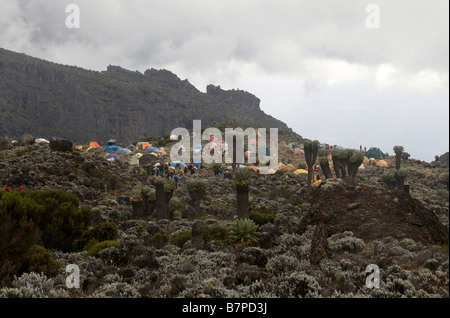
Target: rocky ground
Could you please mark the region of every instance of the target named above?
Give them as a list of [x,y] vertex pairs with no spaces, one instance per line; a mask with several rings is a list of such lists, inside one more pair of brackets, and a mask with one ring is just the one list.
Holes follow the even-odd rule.
[[[181,218],[183,210],[188,208],[187,175],[182,177],[174,193],[183,203],[175,220],[134,219],[130,193],[136,185],[152,185],[146,169],[128,166],[126,162],[130,155],[120,154],[122,161],[110,163],[104,159],[104,148],[82,151],[64,152],[52,150],[47,144],[33,144],[0,151],[0,181],[13,188],[23,185],[28,190],[60,189],[77,194],[81,204],[92,209],[94,225],[106,221],[117,223],[119,231],[118,246],[104,249],[96,256],[87,256],[87,252],[68,253],[52,250],[51,255],[64,265],[56,276],[48,277],[34,273],[26,273],[16,279],[11,286],[0,289],[0,296],[14,297],[265,297],[449,297],[448,213],[449,209],[448,182],[448,167],[441,167],[412,159],[404,160],[401,165],[411,170],[407,181],[410,186],[410,194],[390,189],[380,180],[384,170],[393,169],[395,158],[387,157],[389,167],[367,166],[359,172],[354,183],[339,179],[328,179],[308,195],[304,178],[290,174],[256,175],[252,178],[250,188],[250,209],[276,214],[275,220],[259,227],[259,244],[252,246],[213,241],[201,242],[190,240],[181,245],[174,244],[172,240],[195,226],[218,226],[229,231],[236,218],[236,195],[233,180],[213,175],[211,167],[207,167],[194,176],[200,175],[208,181],[209,188],[201,203],[203,216],[199,219]],[[66,264],[79,264],[82,286],[78,289],[66,289]],[[380,267],[380,288],[371,289],[366,287],[366,268],[370,263]],[[291,153],[288,148],[280,148],[280,159],[295,166],[304,159]],[[156,243],[154,238],[157,233],[167,234],[170,240]]]

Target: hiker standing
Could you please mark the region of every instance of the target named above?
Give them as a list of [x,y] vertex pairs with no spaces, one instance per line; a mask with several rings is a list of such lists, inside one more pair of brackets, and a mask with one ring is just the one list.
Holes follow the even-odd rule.
[[11,190],[7,185],[4,190],[7,192],[11,192]]
[[19,188],[18,188],[20,192],[25,192],[25,190],[23,186],[21,185],[20,184]]

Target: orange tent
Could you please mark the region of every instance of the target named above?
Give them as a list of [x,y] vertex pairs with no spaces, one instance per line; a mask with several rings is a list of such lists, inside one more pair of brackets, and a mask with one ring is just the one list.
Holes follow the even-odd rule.
[[90,142],[89,147],[100,148],[99,144],[96,142]]
[[152,144],[143,144],[142,147],[143,150],[146,150],[146,148],[151,147],[152,147]]

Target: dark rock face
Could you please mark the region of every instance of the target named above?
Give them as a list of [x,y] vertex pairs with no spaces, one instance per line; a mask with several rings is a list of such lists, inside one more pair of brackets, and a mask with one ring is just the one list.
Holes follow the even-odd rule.
[[289,129],[286,124],[264,113],[259,106],[260,100],[253,95],[243,91],[225,91],[217,87],[209,86],[206,94],[198,90],[186,80],[182,80],[169,71],[150,69],[143,74],[126,70],[117,66],[109,66],[105,72],[95,72],[56,64],[9,51],[0,48],[0,129],[0,135],[16,138],[26,132],[38,137],[48,139],[54,136],[65,138],[77,143],[88,143],[93,140],[104,143],[112,138],[124,143],[130,143],[146,137],[167,134],[177,127],[192,129],[192,121],[201,119],[204,126],[215,122],[232,121],[237,118],[240,122],[255,126],[259,123],[265,127]]
[[65,139],[59,138],[52,138],[50,141],[50,148],[55,151],[63,151],[61,152],[70,151],[70,153],[73,149],[73,143],[70,141]]

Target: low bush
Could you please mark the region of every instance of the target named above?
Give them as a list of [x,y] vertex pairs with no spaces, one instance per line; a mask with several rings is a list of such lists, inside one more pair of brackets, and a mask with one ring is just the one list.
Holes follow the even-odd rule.
[[106,248],[112,247],[116,247],[118,246],[118,242],[114,240],[106,240],[108,241],[103,241],[94,245],[93,247],[89,249],[88,254],[88,256],[93,256],[95,257],[99,255],[100,251]]

